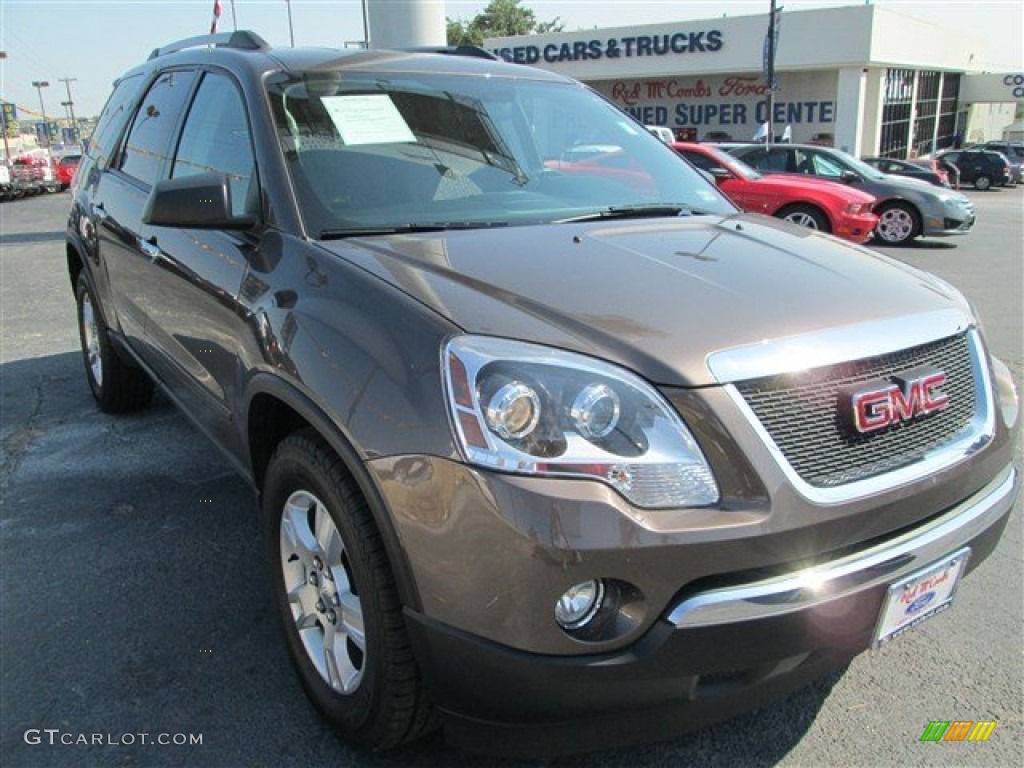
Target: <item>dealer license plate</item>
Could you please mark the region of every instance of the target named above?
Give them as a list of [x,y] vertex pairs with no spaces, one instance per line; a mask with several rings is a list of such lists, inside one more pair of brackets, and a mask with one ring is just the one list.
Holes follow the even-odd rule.
[[926,620],[945,610],[951,605],[959,581],[964,571],[970,552],[970,548],[964,548],[945,559],[890,586],[883,604],[875,636],[874,648],[912,629]]

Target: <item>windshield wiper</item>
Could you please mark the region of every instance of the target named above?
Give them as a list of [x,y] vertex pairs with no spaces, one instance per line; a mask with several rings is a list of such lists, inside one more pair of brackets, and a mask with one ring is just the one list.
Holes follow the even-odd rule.
[[321,230],[317,239],[322,240],[342,239],[355,237],[438,232],[453,230],[481,229],[503,227],[508,226],[508,222],[498,221],[489,221],[471,222],[452,222],[412,223],[394,226],[338,228]]
[[682,204],[647,204],[644,205],[612,206],[595,212],[557,220],[553,223],[565,223],[580,222],[609,219],[646,218],[700,215],[706,212]]

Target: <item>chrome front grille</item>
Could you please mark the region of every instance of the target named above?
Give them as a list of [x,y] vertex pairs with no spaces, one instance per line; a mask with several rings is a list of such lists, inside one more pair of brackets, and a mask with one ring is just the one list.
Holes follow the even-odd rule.
[[[979,401],[968,334],[962,334],[882,356],[735,383],[737,390],[792,469],[808,484],[820,488],[833,488],[880,475],[915,463],[934,451],[964,436],[971,429]],[[940,368],[948,378],[942,389],[951,403],[945,410],[901,422],[872,433],[860,434],[848,426],[841,391],[861,383],[889,379],[921,367]]]

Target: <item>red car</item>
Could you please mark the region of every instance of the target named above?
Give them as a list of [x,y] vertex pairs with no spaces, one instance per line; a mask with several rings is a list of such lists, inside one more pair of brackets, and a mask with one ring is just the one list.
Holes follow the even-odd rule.
[[57,161],[56,166],[56,176],[63,190],[70,186],[81,159],[81,154],[62,155]]
[[874,196],[838,183],[779,175],[763,175],[737,158],[711,145],[677,142],[670,146],[697,168],[714,176],[720,189],[739,207],[745,211],[766,214],[859,243],[864,243],[870,238],[879,218],[871,211],[877,200]]

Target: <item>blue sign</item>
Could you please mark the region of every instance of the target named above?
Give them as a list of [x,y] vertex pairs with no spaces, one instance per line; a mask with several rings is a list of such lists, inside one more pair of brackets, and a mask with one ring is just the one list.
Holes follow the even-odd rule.
[[547,44],[542,46],[526,45],[491,49],[493,53],[507,62],[523,64],[534,64],[540,62],[553,63],[673,55],[691,53],[716,52],[724,46],[722,31],[716,30],[692,32],[679,32],[671,34],[629,36]]

